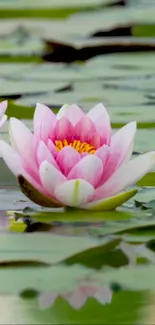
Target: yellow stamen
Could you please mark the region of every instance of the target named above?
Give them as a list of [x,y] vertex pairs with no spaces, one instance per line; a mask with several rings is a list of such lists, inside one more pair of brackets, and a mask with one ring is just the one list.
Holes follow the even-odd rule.
[[65,138],[63,141],[63,145],[66,146],[68,146],[69,145],[67,140]]
[[84,153],[86,152],[90,154],[94,154],[96,152],[96,148],[88,143],[86,142],[82,142],[79,140],[75,140],[72,142],[68,142],[67,138],[62,140],[56,140],[55,143],[56,149],[58,152],[62,149],[67,146],[70,146],[77,150],[80,153]]

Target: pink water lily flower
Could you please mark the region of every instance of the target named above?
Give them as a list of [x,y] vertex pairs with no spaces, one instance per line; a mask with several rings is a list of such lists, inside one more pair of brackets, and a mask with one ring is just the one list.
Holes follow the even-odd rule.
[[2,101],[0,104],[0,128],[3,126],[7,119],[7,114],[6,116],[5,112],[7,108],[7,101]]
[[62,297],[65,301],[67,301],[70,306],[75,309],[81,309],[85,304],[89,298],[92,298],[99,302],[101,305],[110,304],[112,299],[112,292],[110,288],[106,286],[101,286],[94,284],[85,284],[80,286],[76,287],[70,291],[66,292],[44,293],[39,295],[38,301],[39,303],[40,309],[46,309],[50,307],[54,304],[58,297]]
[[104,210],[113,209],[125,202],[137,192],[135,190],[123,191],[134,184],[145,174],[150,170],[155,163],[155,152],[150,152],[137,157],[129,161],[132,153],[133,146],[136,129],[136,122],[129,123],[123,127],[113,135],[111,130],[110,119],[106,109],[102,104],[98,104],[86,114],[75,104],[71,105],[64,105],[56,115],[47,107],[41,104],[37,104],[34,116],[33,127],[33,133],[19,120],[11,117],[9,130],[11,145],[3,141],[0,141],[0,152],[4,160],[13,173],[17,176],[20,187],[24,194],[37,204],[47,207],[54,207],[67,206],[93,210]]

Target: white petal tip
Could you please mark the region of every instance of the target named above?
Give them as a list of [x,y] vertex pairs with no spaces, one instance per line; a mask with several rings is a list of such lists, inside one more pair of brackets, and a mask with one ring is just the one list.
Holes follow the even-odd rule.
[[56,198],[61,201],[64,205],[72,207],[77,207],[87,202],[92,197],[94,193],[94,189],[92,185],[82,179],[75,179],[68,181],[61,185],[56,188],[55,193]]
[[57,114],[57,118],[58,120],[65,116],[66,113],[70,106],[70,104],[64,104],[60,109]]

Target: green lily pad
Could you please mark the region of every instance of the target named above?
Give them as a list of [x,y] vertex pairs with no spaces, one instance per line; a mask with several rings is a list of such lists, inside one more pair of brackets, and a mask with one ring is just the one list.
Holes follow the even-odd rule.
[[27,9],[38,8],[47,8],[45,7],[54,8],[63,8],[68,7],[66,8],[73,7],[90,6],[94,6],[102,4],[108,4],[113,3],[113,0],[81,0],[77,3],[76,3],[71,0],[66,0],[64,4],[63,0],[53,0],[51,4],[51,2],[50,0],[46,0],[43,2],[40,0],[32,0],[25,1],[25,0],[21,2],[19,0],[15,0],[11,1],[12,0],[7,1],[1,0],[0,3],[0,8],[6,8],[11,9],[10,8],[18,10],[20,8],[24,8],[22,9],[29,8]]
[[144,94],[134,91],[123,91],[115,89],[115,90],[108,89],[104,89],[101,87],[95,90],[93,82],[92,84],[91,82],[90,87],[86,88],[84,84],[80,87],[72,91],[60,92],[52,94],[53,93],[48,93],[40,95],[32,96],[26,96],[24,99],[24,96],[20,99],[15,102],[21,105],[35,105],[36,102],[41,102],[54,107],[57,106],[61,106],[65,103],[72,103],[77,102],[81,107],[88,108],[92,107],[98,102],[103,102],[108,108],[108,105],[128,105],[141,104],[147,103],[147,99]]
[[144,203],[148,204],[149,202],[154,200],[155,198],[155,188],[143,188],[142,190],[137,193],[134,199],[137,200],[135,201],[143,204]]
[[113,221],[105,223],[102,227],[96,227],[96,231],[94,226],[93,231],[95,236],[95,234],[98,236],[103,236],[113,234],[117,235],[126,234],[133,234],[137,233],[142,230],[143,232],[143,237],[145,234],[145,230],[146,232],[146,236],[148,236],[150,230],[151,231],[152,229],[151,236],[153,231],[154,234],[155,232],[155,219],[154,217],[150,217],[145,214],[145,212],[143,216],[141,212],[141,216],[137,217],[139,218],[133,218],[128,220],[120,221],[116,221],[118,222]]
[[[100,273],[100,277],[98,274],[98,281],[100,278],[100,285],[109,285],[113,283],[117,284],[125,288],[127,288],[131,290],[153,290],[155,289],[154,278],[155,266],[153,265],[144,265],[142,266],[132,267],[130,266],[124,267],[117,269],[113,269],[107,268],[107,271],[103,273],[103,272]],[[93,281],[93,276],[91,280]]]
[[142,179],[137,182],[137,185],[140,186],[155,186],[155,172],[151,172],[147,173],[143,178],[142,176]]
[[[77,322],[79,325],[81,321],[83,325],[84,324],[94,324],[94,319],[98,325],[105,325],[125,323],[127,319],[130,324],[137,323],[142,320],[141,313],[145,320],[147,316],[145,312],[146,306],[144,306],[144,300],[148,308],[151,301],[151,294],[149,298],[148,293],[144,292],[124,291],[126,292],[120,291],[118,293],[113,295],[111,303],[106,304],[97,302],[92,298],[88,298],[83,307],[78,310],[73,309],[65,300],[60,297],[55,301],[54,305],[47,307],[49,308],[43,309],[39,304],[36,298],[26,299],[22,299],[16,296],[5,296],[5,300],[3,296],[0,296],[0,306],[1,319],[3,324],[8,324],[12,322],[13,318],[16,324],[26,325],[49,323],[49,325],[52,321],[55,325],[73,323]],[[6,313],[6,308],[10,309],[8,313]],[[106,299],[106,293],[105,295],[105,301]],[[120,314],[120,309],[122,311]]]
[[[155,127],[155,121],[154,106],[152,105],[134,105],[130,106],[126,105],[122,106],[113,106],[109,105],[111,106],[107,106],[111,120],[114,125],[121,125],[125,124],[134,120],[137,121],[138,127],[141,128],[146,128]],[[143,138],[140,132],[139,134],[139,129],[136,134],[136,138],[139,138],[139,142],[140,140],[143,144],[143,141],[147,142],[148,147],[149,146],[151,141],[148,142],[149,130],[144,130],[144,134]],[[122,93],[124,92],[123,88],[122,90],[121,89]],[[153,145],[153,138],[152,140],[152,147]],[[146,134],[146,139],[145,137]]]
[[[79,277],[84,277],[84,275],[88,274],[88,269],[81,266],[76,265],[71,267],[60,265],[62,266],[54,266],[50,267],[44,266],[24,268],[20,267],[16,268],[10,268],[4,270],[5,274],[4,275],[2,267],[0,271],[1,280],[3,277],[3,283],[0,290],[1,294],[7,294],[16,295],[25,290],[29,288],[38,291],[43,292],[60,291],[64,291],[68,290],[68,291],[78,285],[78,281]],[[13,277],[14,281],[11,281]],[[9,280],[9,282],[6,281]],[[10,281],[9,279],[10,276]]]
[[[113,88],[126,89],[134,89],[138,90],[142,92],[152,93],[152,97],[155,89],[155,85],[154,82],[155,80],[153,74],[151,77],[147,77],[147,74],[149,70],[147,70],[141,78],[134,78],[131,83],[131,79],[129,78],[123,80],[108,80],[104,82],[104,85],[109,87],[113,89]],[[141,67],[140,68],[141,70]]]
[[[99,70],[99,67],[102,65],[111,67],[115,70],[116,68],[119,74],[123,68],[126,72],[132,75],[135,75],[140,70],[147,74],[147,73],[151,73],[152,69],[154,69],[153,63],[154,59],[154,54],[150,52],[146,52],[140,51],[142,52],[124,53],[114,53],[99,57],[95,57],[88,61],[86,64],[89,68],[95,68]],[[139,83],[137,83],[137,88],[141,80],[142,79],[139,79]],[[121,81],[123,80],[119,80],[118,82],[118,86]],[[133,78],[133,83],[135,83],[135,81]],[[125,86],[127,81],[125,79]],[[132,87],[132,82],[131,85]]]
[[5,81],[1,79],[0,82],[0,97],[4,97],[9,96],[10,98],[13,94],[14,95],[33,94],[45,93],[48,91],[53,91],[60,90],[68,86],[68,84],[61,82],[54,82],[53,84],[48,82],[40,83],[40,82],[25,80],[16,79],[12,80],[13,81],[7,80]]
[[120,240],[119,238],[109,238],[111,239],[106,238],[100,241],[98,239],[86,238],[88,237],[60,236],[58,235],[52,236],[48,233],[33,233],[33,236],[27,233],[23,234],[1,234],[0,239],[1,245],[0,254],[0,258],[1,262],[28,261],[41,262],[51,264],[55,264],[64,262],[69,259],[73,258],[76,264],[76,253],[77,255],[77,259],[84,254],[86,257],[88,252],[89,256],[95,254],[99,252],[104,252],[109,250],[119,244]]

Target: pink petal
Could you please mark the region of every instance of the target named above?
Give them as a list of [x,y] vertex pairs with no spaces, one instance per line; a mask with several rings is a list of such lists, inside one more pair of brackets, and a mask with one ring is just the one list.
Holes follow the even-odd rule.
[[127,162],[114,172],[112,176],[101,186],[97,188],[95,194],[94,201],[99,199],[108,197],[113,196],[116,194],[133,185],[149,171],[155,164],[155,152],[151,152],[144,154],[137,157]]
[[111,292],[110,288],[106,287],[98,287],[95,294],[94,293],[94,297],[100,304],[104,305],[108,303],[111,303],[112,297],[112,290]]
[[66,146],[59,152],[58,152],[56,160],[57,160],[58,165],[59,165],[62,172],[66,177],[70,171],[73,167],[75,165],[80,161],[81,157],[81,156],[75,149],[70,146]]
[[60,185],[67,181],[66,177],[57,169],[51,164],[47,161],[43,161],[40,166],[39,171],[41,181],[43,185],[43,186],[49,194],[53,196],[54,190]]
[[69,305],[73,307],[73,308],[78,310],[78,309],[82,308],[82,307],[85,303],[87,299],[87,296],[81,292],[80,288],[77,288],[73,291],[62,295],[62,296],[69,304]]
[[66,115],[68,110],[70,106],[69,104],[64,104],[59,110],[56,116],[58,121],[60,119],[64,117],[66,116],[64,115]]
[[56,140],[62,140],[66,139],[72,142],[75,132],[74,133],[74,128],[69,120],[65,117],[64,117],[57,121],[56,127],[55,125],[54,138]]
[[7,120],[7,115],[4,114],[0,120],[0,128],[4,125]]
[[0,152],[1,154],[3,159],[8,167],[15,176],[16,176],[23,173],[24,171],[23,166],[22,168],[21,158],[19,154],[8,144],[5,142],[1,140],[0,141]]
[[35,110],[34,117],[34,122],[33,120],[34,126],[34,142],[36,147],[41,139],[42,140],[43,140],[46,144],[49,137],[49,135],[52,139],[52,134],[54,130],[56,123],[56,115],[46,106],[38,103]]
[[101,176],[100,183],[99,181],[98,186],[101,186],[102,185],[105,178],[108,177],[107,169],[109,168],[108,161],[110,153],[110,147],[106,145],[104,145],[98,149],[95,153],[95,156],[97,156],[102,160],[103,166],[103,172]]
[[45,309],[46,309],[52,306],[57,298],[58,296],[58,294],[56,293],[41,293],[38,298],[39,308],[44,310]]
[[96,148],[94,149],[96,149],[100,148],[101,144],[101,140],[100,136],[98,132],[95,132],[97,133],[93,135],[91,139],[90,137],[90,144]]
[[24,164],[24,168],[26,168],[28,172],[33,173],[34,176],[35,174],[35,179],[38,180],[38,170],[35,158],[35,156],[33,144],[33,135],[27,127],[19,120],[15,118],[11,118],[10,121],[10,137],[11,143],[13,146],[17,151],[21,157],[22,159]]
[[75,125],[75,138],[81,140],[81,142],[90,142],[91,138],[93,138],[97,133],[96,128],[94,124],[91,120],[90,118],[85,116]]
[[0,143],[0,152],[2,156],[3,159],[8,167],[15,176],[22,175],[36,188],[41,192],[41,193],[46,194],[46,193],[42,186],[39,185],[31,175],[26,172],[23,166],[22,160],[20,156],[10,145],[5,142],[1,140]]
[[101,182],[104,183],[114,172],[117,169],[126,161],[130,158],[132,152],[133,144],[134,139],[136,130],[136,122],[131,122],[126,125],[122,128],[112,137],[111,142],[108,160],[104,170],[104,174]]
[[75,179],[77,180],[70,180],[62,184],[55,189],[55,197],[66,206],[77,207],[90,201],[92,198],[94,194],[94,190],[93,186],[84,180],[80,179]]
[[56,147],[51,139],[48,139],[47,144],[47,146],[49,150],[52,154],[55,159],[57,155],[57,152]]
[[111,135],[111,131],[110,118],[108,113],[106,109],[103,105],[104,104],[100,103],[98,104],[88,112],[87,116],[92,120],[95,125],[97,131],[100,135],[101,139],[101,145],[110,143]]
[[23,123],[19,120],[15,118],[11,118],[10,121],[10,127],[11,139],[10,139],[12,144],[18,152],[25,160],[29,160],[31,163],[35,163],[34,153],[33,142],[33,135],[30,130],[26,127],[24,123]]
[[68,178],[69,180],[74,179],[83,179],[91,184],[95,187],[98,183],[100,180],[103,170],[103,165],[101,159],[94,155],[87,155],[76,164],[72,169],[68,175]]
[[7,109],[8,101],[7,100],[5,101],[0,102],[0,117],[2,117],[6,110]]
[[102,161],[103,165],[105,165],[108,159],[110,151],[110,147],[106,145],[104,145],[98,149],[95,153],[95,156],[98,156]]
[[57,119],[58,118],[66,117],[72,124],[74,126],[78,123],[81,118],[85,116],[85,115],[81,109],[77,104],[74,104],[70,105],[65,105],[65,109],[64,106],[61,108],[57,115]]
[[91,155],[87,152],[83,152],[81,153],[80,154],[81,158],[85,157],[86,156]]
[[[123,127],[112,136],[111,142],[110,146],[112,150],[112,155],[115,156],[113,155],[117,156],[117,163],[116,168],[118,168],[125,160],[130,159],[132,152],[130,149],[131,149],[134,139],[136,133],[136,129],[137,127],[136,122],[131,122],[129,123]],[[130,156],[129,154],[130,152]]]
[[50,163],[56,168],[59,170],[59,167],[55,159],[44,142],[42,141],[41,140],[38,146],[37,155],[38,166],[39,165],[45,160],[46,160]]

